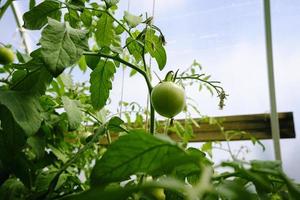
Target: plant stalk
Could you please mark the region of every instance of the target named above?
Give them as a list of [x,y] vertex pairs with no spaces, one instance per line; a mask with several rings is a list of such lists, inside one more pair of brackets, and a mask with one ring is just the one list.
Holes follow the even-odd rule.
[[[154,135],[155,129],[155,113],[154,106],[153,108],[151,101],[151,97],[150,99],[150,132],[153,136]],[[149,92],[150,94],[152,93],[150,92]]]
[[[147,73],[143,70],[136,66],[124,60],[117,55],[116,56],[112,55],[109,55],[97,52],[84,52],[84,56],[85,55],[97,56],[111,59],[119,62],[135,70],[143,76],[146,82],[148,89],[149,95],[151,95],[151,92],[153,88],[150,80]],[[154,134],[155,128],[155,113],[154,106],[153,108],[151,101],[151,97],[150,99],[150,133],[153,134]]]
[[56,174],[55,176],[50,183],[48,190],[43,196],[42,198],[47,196],[53,192],[55,188],[61,174],[74,162],[80,157],[82,153],[83,153],[91,147],[97,140],[99,136],[104,134],[106,131],[106,130],[105,126],[101,126],[94,135],[92,139],[81,149],[70,159],[68,160]]

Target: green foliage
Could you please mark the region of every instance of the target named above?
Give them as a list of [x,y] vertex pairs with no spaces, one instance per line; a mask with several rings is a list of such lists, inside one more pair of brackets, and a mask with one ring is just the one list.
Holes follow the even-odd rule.
[[155,34],[155,30],[154,30],[150,28],[146,30],[145,39],[145,48],[156,61],[158,65],[160,70],[163,70],[164,66],[165,67],[167,60],[166,54],[165,50],[163,46],[163,42],[161,38],[156,35]]
[[150,135],[142,131],[133,131],[135,132],[130,132],[126,135],[121,137],[115,142],[110,147],[99,161],[97,161],[92,173],[91,180],[93,184],[107,184],[111,182],[122,181],[127,180],[131,174],[144,173],[154,176],[160,176],[171,173],[178,166],[189,163],[196,163],[200,160],[196,156],[190,155],[169,139],[167,138],[160,139]]
[[[160,199],[172,200],[219,199],[298,199],[300,195],[299,185],[286,176],[281,167],[281,163],[274,161],[246,161],[239,159],[239,152],[234,154],[229,144],[232,137],[248,135],[253,143],[263,145],[248,133],[243,131],[223,130],[222,123],[212,118],[201,118],[220,127],[220,132],[225,136],[228,149],[223,148],[230,153],[232,160],[221,164],[224,173],[219,174],[211,160],[206,157],[206,153],[212,158],[212,150],[222,144],[211,141],[204,144],[201,149],[187,147],[189,140],[193,138],[193,127],[199,127],[199,122],[189,117],[190,108],[200,114],[198,108],[188,98],[184,111],[187,117],[183,123],[171,120],[164,124],[155,120],[155,113],[150,101],[146,107],[135,102],[120,102],[120,113],[119,117],[109,111],[106,106],[109,102],[114,76],[120,66],[131,68],[131,75],[141,75],[144,79],[150,96],[153,88],[152,83],[153,70],[163,70],[167,63],[164,36],[159,28],[154,25],[151,17],[145,19],[143,15],[138,16],[125,12],[120,21],[115,16],[119,0],[106,0],[98,1],[76,0],[59,1],[46,0],[37,5],[35,0],[28,1],[30,10],[23,15],[25,29],[42,31],[38,48],[28,55],[19,51],[15,52],[18,62],[0,64],[0,198],[9,200],[22,199],[38,200],[43,199],[97,199],[112,200],[129,199],[133,200]],[[196,85],[200,91],[205,88],[220,99],[219,105],[222,109],[227,95],[218,81],[212,81],[210,75],[203,74],[202,67],[197,61],[193,61],[192,65],[184,71],[168,73],[167,79],[185,87]],[[72,70],[78,68],[84,73],[90,73],[90,83],[78,83],[72,79]],[[182,142],[176,142],[165,135],[170,131],[175,132]],[[145,59],[150,57],[154,58],[159,68],[149,67]],[[1,9],[0,19],[9,4],[8,0]]]
[[28,136],[32,135],[37,132],[39,128],[42,121],[42,119],[39,113],[39,107],[40,109],[39,103],[35,97],[30,94],[14,91],[0,91],[0,104],[5,106],[5,107],[9,109],[13,117],[16,122],[24,131]]
[[[23,15],[24,24],[24,28],[32,30],[38,30],[40,29],[47,24],[47,17],[49,17],[53,19],[60,20],[61,16],[60,5],[58,2],[52,1],[45,1],[34,7]],[[36,3],[31,1],[31,6]]]
[[40,49],[36,49],[38,50],[33,51],[30,55],[32,58],[28,60],[25,64],[20,64],[14,65],[16,69],[19,69],[12,74],[11,87],[9,87],[13,90],[30,93],[33,94],[41,95],[45,93],[47,87],[52,80],[53,78],[52,76],[47,69],[43,60]]
[[95,34],[97,44],[101,47],[108,47],[111,45],[114,38],[113,19],[106,13],[102,13],[97,23],[97,28]]
[[24,199],[26,192],[26,188],[23,184],[22,182],[15,178],[13,178],[6,180],[6,182],[1,186],[0,190],[0,194],[1,198],[9,200],[19,200]]
[[69,123],[69,126],[71,130],[76,130],[80,125],[82,121],[82,114],[80,108],[80,104],[77,100],[73,100],[66,96],[63,96],[62,98],[62,102],[67,114]]
[[143,46],[142,48],[139,43],[134,39],[130,37],[128,37],[126,41],[127,47],[128,50],[130,54],[132,54],[137,62],[140,62],[142,59]]
[[109,91],[111,90],[112,86],[112,80],[113,76],[116,71],[114,63],[110,61],[105,61],[101,60],[91,74],[91,80],[90,78],[91,88],[90,86],[91,98],[92,104],[95,109],[99,109],[103,108],[103,105],[104,107],[109,96]]
[[86,27],[90,27],[92,24],[92,12],[90,10],[86,9],[85,8],[80,16],[80,18],[82,22]]
[[75,64],[80,58],[83,53],[83,51],[88,49],[87,39],[86,35],[86,31],[74,29],[67,23],[64,24],[50,18],[48,18],[48,25],[44,28],[42,32],[42,36],[40,41],[41,45],[41,53],[43,57],[45,63],[48,69],[55,77],[59,75],[66,67]]

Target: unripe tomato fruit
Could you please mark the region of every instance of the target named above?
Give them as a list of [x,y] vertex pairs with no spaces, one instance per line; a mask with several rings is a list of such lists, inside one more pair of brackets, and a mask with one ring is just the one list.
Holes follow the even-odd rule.
[[185,105],[185,93],[183,89],[178,85],[173,82],[169,81],[165,81],[165,82],[160,83],[156,86],[153,89],[151,93],[151,99],[152,105],[156,111],[157,112],[161,115],[168,118],[172,118],[178,114],[184,109]]
[[13,62],[14,60],[14,54],[12,50],[8,48],[4,47],[0,47],[0,64],[1,64],[5,65]]

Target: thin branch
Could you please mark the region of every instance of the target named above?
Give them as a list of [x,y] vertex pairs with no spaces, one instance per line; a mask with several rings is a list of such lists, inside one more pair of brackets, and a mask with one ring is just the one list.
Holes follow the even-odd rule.
[[87,110],[83,109],[81,109],[81,110],[90,116],[95,120],[96,120],[99,125],[100,125],[104,124],[93,114]]
[[133,38],[133,37],[130,31],[118,20],[108,11],[106,10],[105,12],[117,23],[129,34],[129,36]]
[[210,81],[200,78],[204,74],[195,74],[197,75],[189,76],[185,76],[177,77],[175,78],[181,80],[190,79],[197,80],[205,83],[209,85],[217,92],[219,100],[219,108],[221,109],[225,106],[224,101],[228,95],[226,94],[224,90],[221,86],[216,85],[214,85],[220,83],[217,81]]
[[[145,59],[145,39],[144,41],[144,45],[142,47],[142,56],[141,54],[142,58],[142,59],[144,67],[145,72],[147,73],[147,67]],[[145,32],[147,32],[147,26],[146,24]]]
[[14,0],[7,0],[5,4],[0,8],[0,21],[6,11],[13,1]]
[[152,90],[152,86],[150,81],[145,71],[136,66],[135,65],[124,60],[117,55],[109,55],[97,52],[84,52],[84,55],[98,56],[111,59],[119,62],[135,70],[139,73],[145,78],[149,92],[153,91]]
[[106,136],[108,144],[111,144],[112,141],[111,138],[109,131],[106,131]]
[[106,128],[103,126],[101,127],[100,127],[94,135],[92,139],[81,149],[70,159],[64,164],[56,174],[55,176],[50,183],[47,193],[44,194],[43,197],[47,197],[49,194],[53,192],[55,188],[61,174],[74,162],[87,150],[97,141],[99,136],[102,135],[103,135],[104,132],[106,132]]
[[[82,54],[86,55],[97,56],[111,59],[119,62],[135,70],[141,74],[144,78],[146,82],[148,89],[149,94],[151,94],[153,88],[150,80],[146,72],[133,64],[126,61],[121,58],[117,55],[109,55],[98,52],[85,52]],[[155,124],[155,111],[150,101],[150,133],[153,134],[154,134]]]
[[212,180],[216,181],[224,179],[231,177],[236,176],[240,173],[237,172],[232,172],[234,173],[229,173],[223,174],[216,176],[212,177]]
[[198,80],[207,84],[213,87],[217,93],[218,94],[222,93],[220,92],[223,91],[224,91],[222,87],[216,85],[213,83],[220,83],[216,81],[208,81],[200,78],[200,76],[183,76],[181,77],[177,77],[176,79],[184,80],[189,79]]
[[37,68],[37,69],[31,71],[26,74],[26,76],[25,76],[20,80],[13,85],[12,84],[11,89],[14,89],[25,80],[28,76],[33,74],[39,71],[40,69],[41,71],[41,68]]
[[134,38],[133,37],[130,31],[117,19],[107,10],[102,10],[94,8],[88,7],[81,7],[77,6],[81,9],[79,9],[73,6],[68,4],[69,3],[63,3],[69,8],[75,10],[82,11],[82,9],[85,9],[83,8],[90,10],[96,11],[99,12],[106,13],[118,24],[130,35],[130,37]]
[[11,83],[6,79],[2,78],[1,77],[0,82],[5,83],[9,85]]

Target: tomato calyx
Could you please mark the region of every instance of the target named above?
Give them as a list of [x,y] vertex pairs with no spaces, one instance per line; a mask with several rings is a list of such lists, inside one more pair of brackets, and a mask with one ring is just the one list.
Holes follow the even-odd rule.
[[175,82],[176,81],[177,75],[179,71],[179,68],[175,73],[174,75],[174,72],[172,70],[167,73],[165,77],[164,81],[170,81]]

